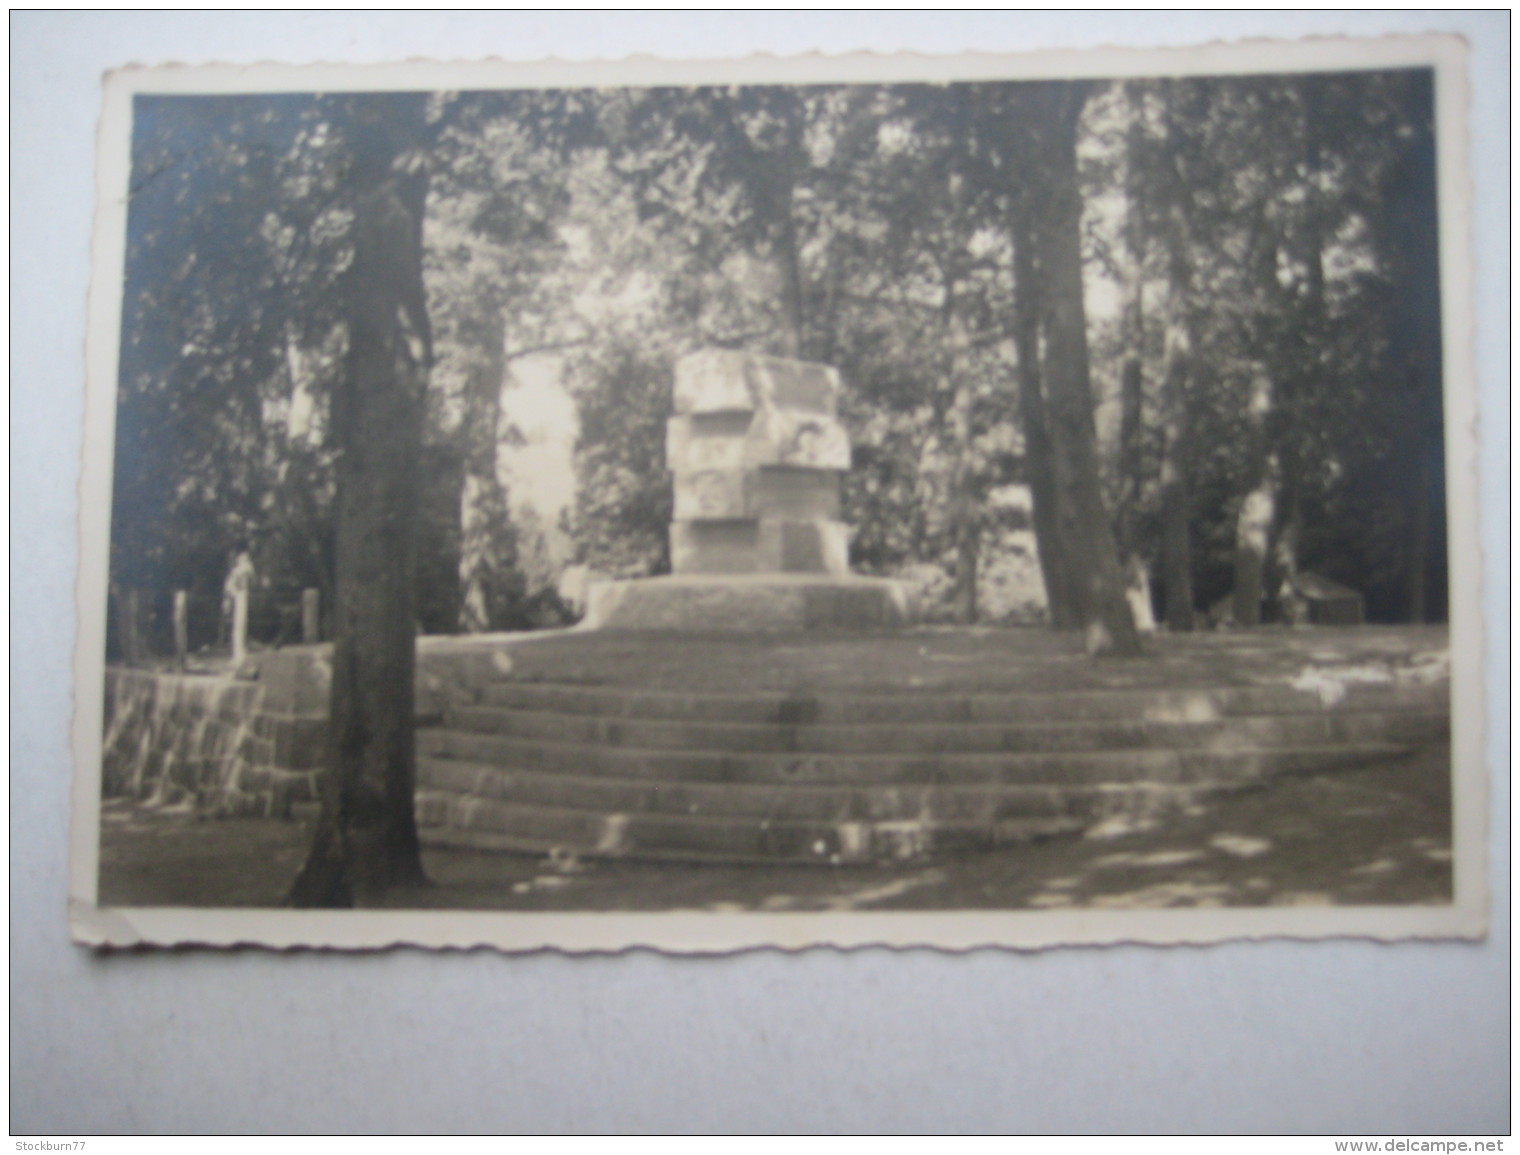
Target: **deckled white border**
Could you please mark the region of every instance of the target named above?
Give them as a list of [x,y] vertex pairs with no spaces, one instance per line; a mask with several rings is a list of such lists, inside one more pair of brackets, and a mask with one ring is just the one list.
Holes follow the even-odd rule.
[[[71,852],[70,922],[75,941],[98,946],[191,944],[366,949],[396,946],[599,952],[645,947],[681,953],[718,953],[750,948],[929,946],[946,949],[1124,943],[1177,944],[1266,937],[1475,938],[1486,933],[1487,779],[1482,750],[1482,627],[1480,602],[1470,177],[1468,173],[1466,47],[1456,36],[1251,42],[1171,49],[1102,49],[1017,55],[752,57],[725,61],[671,61],[645,57],[594,63],[415,62],[389,65],[276,65],[125,68],[108,76],[98,145],[97,210],[92,257],[81,496]],[[136,93],[422,90],[738,83],[831,83],[1243,74],[1409,66],[1435,67],[1451,614],[1454,903],[1440,906],[934,912],[708,913],[347,912],[169,908],[99,908],[95,905],[100,821],[100,696],[103,679],[111,465],[130,150],[131,98]]]

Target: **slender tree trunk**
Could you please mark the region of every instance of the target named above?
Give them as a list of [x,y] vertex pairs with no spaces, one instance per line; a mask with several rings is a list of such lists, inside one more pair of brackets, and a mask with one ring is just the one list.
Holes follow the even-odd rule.
[[[973,482],[970,444],[972,435],[972,390],[967,382],[958,379],[949,417],[954,456],[949,507],[952,537],[956,552],[954,605],[956,622],[973,625],[978,615],[978,578],[980,543],[980,515]],[[960,359],[952,358],[953,364]]]
[[1138,195],[1131,181],[1124,232],[1125,247],[1123,275],[1124,306],[1122,316],[1124,355],[1121,368],[1119,451],[1119,505],[1116,529],[1126,583],[1126,592],[1138,627],[1143,633],[1155,629],[1149,575],[1140,540],[1139,509],[1144,489],[1142,440],[1144,396],[1144,296],[1145,242],[1138,211]]
[[[1325,352],[1332,338],[1326,296],[1325,251],[1329,229],[1323,180],[1324,150],[1323,78],[1313,78],[1305,85],[1302,168],[1306,179],[1296,228],[1286,228],[1281,220],[1282,206],[1269,202],[1263,206],[1264,243],[1260,245],[1258,290],[1266,300],[1278,300],[1271,314],[1288,319],[1285,337],[1262,342],[1280,350],[1271,368],[1265,404],[1253,404],[1251,434],[1257,484],[1245,500],[1263,506],[1262,494],[1269,494],[1273,505],[1258,515],[1271,517],[1263,596],[1276,618],[1288,620],[1302,610],[1286,601],[1297,573],[1302,511],[1298,479],[1300,475],[1300,430],[1313,418],[1305,406],[1318,390]],[[1300,294],[1285,288],[1278,278],[1279,249],[1286,246],[1305,273]],[[1237,619],[1248,595],[1237,588]],[[1251,558],[1245,557],[1245,578],[1251,577]]]
[[1419,624],[1427,621],[1427,576],[1430,552],[1433,494],[1431,453],[1427,450],[1420,453],[1416,474],[1416,490],[1410,516],[1411,522],[1405,588],[1405,612],[1409,622]]
[[[1194,629],[1195,619],[1190,540],[1191,500],[1187,478],[1189,443],[1189,411],[1193,350],[1191,317],[1191,260],[1188,252],[1189,230],[1186,201],[1187,193],[1181,172],[1172,171],[1166,209],[1167,280],[1164,309],[1164,344],[1161,397],[1163,442],[1160,474],[1161,534],[1161,571],[1165,589],[1165,621],[1172,632],[1185,632]],[[1169,113],[1168,128],[1173,159],[1179,154],[1174,117]]]
[[1032,498],[1032,517],[1038,555],[1052,624],[1058,630],[1078,629],[1078,622],[1056,510],[1055,486],[1048,424],[1043,393],[1043,375],[1040,352],[1040,295],[1032,225],[1027,204],[1019,197],[1009,218],[1014,244],[1014,339],[1017,362],[1019,398],[1024,439],[1026,475]]
[[804,313],[805,284],[801,255],[801,244],[795,214],[795,196],[798,179],[807,162],[804,137],[806,114],[801,97],[789,99],[786,105],[786,152],[776,167],[775,178],[781,183],[774,202],[777,206],[778,255],[781,269],[782,295],[786,355],[799,358],[809,356]]
[[781,312],[780,352],[784,356],[796,358],[807,356],[804,311],[804,279],[794,205],[797,177],[806,163],[805,142],[806,113],[800,95],[790,95],[784,110],[786,141],[782,153],[759,151],[751,140],[740,119],[740,114],[725,96],[717,102],[722,114],[722,128],[736,154],[744,158],[749,171],[748,192],[755,212],[759,215],[769,236],[775,268],[778,275]]
[[1137,549],[1139,544],[1138,511],[1143,489],[1143,461],[1141,437],[1143,429],[1143,370],[1136,331],[1139,326],[1137,305],[1133,311],[1137,318],[1133,325],[1128,319],[1132,309],[1126,309],[1126,352],[1121,366],[1119,451],[1119,536],[1122,549],[1129,551]]
[[1195,621],[1191,569],[1190,526],[1190,495],[1186,477],[1187,419],[1184,392],[1187,380],[1186,332],[1174,317],[1167,317],[1166,365],[1163,374],[1164,397],[1163,438],[1160,481],[1162,577],[1165,587],[1165,621],[1173,632],[1185,632],[1194,628]]
[[422,276],[422,226],[427,184],[421,148],[426,127],[422,94],[350,97],[344,124],[352,147],[353,257],[344,288],[349,332],[346,362],[333,398],[332,424],[337,450],[337,537],[330,724],[321,816],[308,860],[291,888],[290,903],[299,906],[347,906],[366,903],[393,886],[424,880],[414,812],[415,768],[414,718],[416,526],[418,467],[431,346]]
[[1298,573],[1298,556],[1302,527],[1302,510],[1299,490],[1297,456],[1295,449],[1289,440],[1280,442],[1269,450],[1262,486],[1269,492],[1272,500],[1267,538],[1267,555],[1264,569],[1262,594],[1268,614],[1275,620],[1288,620],[1290,607],[1283,600],[1292,594],[1291,587]]
[[784,355],[795,358],[804,357],[805,347],[803,307],[803,277],[796,225],[792,215],[792,189],[788,184],[783,197],[784,213],[778,231],[777,256],[780,272],[783,321],[782,343]]
[[505,559],[499,557],[507,516],[506,497],[497,473],[500,426],[500,395],[505,374],[504,325],[501,309],[493,303],[487,303],[482,320],[482,360],[474,369],[466,387],[463,422],[464,456],[460,502],[460,627],[471,633],[493,628],[493,604],[498,570]]
[[1142,651],[1128,601],[1109,515],[1103,504],[1097,454],[1082,278],[1081,229],[1082,204],[1076,168],[1076,129],[1086,93],[1081,85],[1063,83],[1043,86],[1031,103],[1041,141],[1039,177],[1048,182],[1037,231],[1045,302],[1046,351],[1043,364],[1048,397],[1057,509],[1089,653],[1120,656],[1137,655]]
[[1266,584],[1266,594],[1277,620],[1291,624],[1300,624],[1298,618],[1303,608],[1295,597],[1293,588],[1298,570],[1297,560],[1302,518],[1297,487],[1290,473],[1281,477],[1275,511],[1276,517],[1272,530]]
[[[961,624],[974,624],[978,613],[978,578],[981,526],[975,484],[972,444],[974,433],[974,392],[967,374],[970,336],[959,297],[961,253],[953,247],[945,261],[944,294],[941,321],[945,352],[944,364],[945,386],[951,396],[946,428],[951,444],[951,470],[948,509],[950,532],[956,555],[953,601],[955,620]],[[952,171],[949,177],[952,246],[958,246],[964,227],[965,181],[960,171]]]
[[1272,410],[1273,395],[1271,378],[1263,371],[1253,383],[1252,396],[1248,411],[1247,458],[1254,484],[1242,500],[1237,516],[1234,573],[1233,611],[1236,624],[1253,628],[1261,623],[1265,573],[1272,528],[1275,522],[1277,499],[1276,463],[1267,446],[1267,422]]
[[1262,619],[1262,606],[1265,594],[1265,572],[1275,505],[1275,487],[1268,477],[1246,496],[1237,515],[1233,603],[1233,610],[1236,623],[1247,628],[1259,625]]
[[1120,466],[1121,481],[1120,504],[1117,533],[1128,598],[1137,628],[1143,632],[1154,631],[1155,623],[1149,570],[1142,550],[1138,508],[1143,490],[1143,461],[1140,441],[1143,401],[1143,370],[1137,348],[1127,355],[1122,368],[1121,389]]

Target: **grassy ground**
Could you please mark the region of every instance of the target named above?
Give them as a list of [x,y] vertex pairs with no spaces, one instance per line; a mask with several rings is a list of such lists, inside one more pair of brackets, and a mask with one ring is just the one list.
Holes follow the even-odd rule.
[[[432,887],[393,894],[387,904],[399,908],[606,910],[1048,909],[1061,907],[1431,903],[1449,902],[1451,889],[1448,751],[1440,747],[1385,764],[1275,782],[1156,827],[1100,830],[1104,837],[1057,839],[941,861],[930,866],[837,868],[687,865],[621,862],[550,863],[543,858],[435,848],[424,855]],[[205,819],[184,811],[148,811],[117,803],[106,808],[102,828],[101,905],[275,906],[299,867],[310,835],[311,814],[295,820]]]

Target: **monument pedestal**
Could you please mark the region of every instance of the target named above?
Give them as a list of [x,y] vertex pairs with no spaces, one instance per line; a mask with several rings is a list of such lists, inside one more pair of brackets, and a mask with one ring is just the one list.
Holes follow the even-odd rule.
[[751,631],[797,631],[819,629],[864,629],[897,627],[911,623],[912,609],[906,585],[887,579],[865,577],[770,573],[766,574],[680,574],[635,580],[592,583],[588,589],[585,628]]

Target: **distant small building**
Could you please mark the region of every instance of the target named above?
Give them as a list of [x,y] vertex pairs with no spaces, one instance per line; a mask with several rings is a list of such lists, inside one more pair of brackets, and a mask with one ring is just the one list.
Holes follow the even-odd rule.
[[1286,581],[1282,599],[1289,620],[1295,624],[1336,625],[1358,625],[1364,622],[1364,598],[1359,592],[1318,574],[1305,572],[1297,574]]

